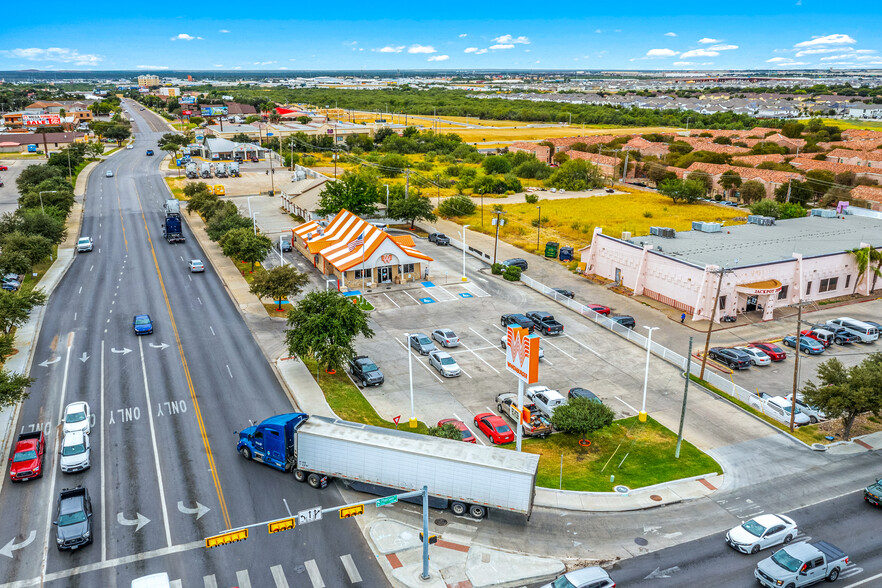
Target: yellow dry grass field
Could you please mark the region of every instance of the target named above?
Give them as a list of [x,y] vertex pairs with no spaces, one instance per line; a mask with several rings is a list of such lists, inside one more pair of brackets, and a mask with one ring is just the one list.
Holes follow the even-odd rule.
[[[730,224],[740,224],[744,221],[731,221],[745,212],[708,203],[674,204],[669,198],[653,192],[636,191],[631,193],[568,199],[541,200],[536,204],[520,204],[504,205],[506,223],[500,231],[500,239],[528,251],[536,251],[537,228],[534,224],[540,213],[536,206],[540,206],[542,219],[539,235],[540,249],[549,241],[555,241],[564,246],[579,248],[589,245],[595,227],[602,227],[604,234],[620,237],[623,231],[629,231],[633,236],[648,235],[650,226],[670,227],[678,231],[691,230],[691,221],[726,221]],[[484,222],[482,227],[480,206],[472,216],[454,219],[458,223],[471,225],[470,229],[493,235],[495,228],[491,224],[493,204],[487,203],[484,207]]]
[[673,129],[660,127],[622,128],[606,128],[588,127],[584,128],[573,126],[529,128],[525,126],[516,128],[494,129],[461,129],[454,132],[462,137],[463,141],[471,143],[494,142],[536,141],[551,138],[598,135],[602,134],[617,135],[635,135],[649,133],[666,132],[670,133]]
[[861,129],[882,131],[882,121],[866,121],[856,120],[822,119],[825,125],[835,126],[843,130],[848,129]]

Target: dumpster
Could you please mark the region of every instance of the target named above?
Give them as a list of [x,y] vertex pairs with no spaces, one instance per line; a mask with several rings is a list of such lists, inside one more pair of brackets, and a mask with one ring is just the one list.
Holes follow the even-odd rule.
[[562,261],[570,261],[574,259],[574,247],[560,247],[559,259]]
[[545,248],[545,257],[549,258],[553,258],[557,257],[558,252],[559,244],[558,242],[547,242]]

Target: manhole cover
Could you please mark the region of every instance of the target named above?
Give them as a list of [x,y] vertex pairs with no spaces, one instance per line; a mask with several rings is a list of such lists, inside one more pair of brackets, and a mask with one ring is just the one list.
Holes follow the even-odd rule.
[[651,500],[656,501],[662,501],[662,497],[658,495],[651,495],[650,498]]
[[299,565],[294,568],[294,569],[296,573],[300,574],[305,572],[307,570],[306,569],[304,565]]
[[648,545],[648,541],[644,538],[640,537],[634,539],[635,544],[642,546],[644,546]]
[[626,486],[622,485],[618,485],[614,487],[614,491],[621,494],[626,494],[631,490]]
[[440,518],[439,519],[435,519],[435,521],[434,522],[436,526],[445,526],[449,523],[446,519]]
[[818,451],[825,451],[827,450],[827,446],[823,444],[819,443],[813,443],[811,447],[813,450]]

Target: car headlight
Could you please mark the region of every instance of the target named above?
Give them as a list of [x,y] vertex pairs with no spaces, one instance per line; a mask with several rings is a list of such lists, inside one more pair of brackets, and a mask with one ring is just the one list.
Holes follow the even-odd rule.
[[58,545],[62,545],[64,541],[63,540],[62,538],[56,538],[57,543]]
[[83,533],[83,538],[85,539],[89,539],[91,535],[91,532],[89,531],[87,531]]

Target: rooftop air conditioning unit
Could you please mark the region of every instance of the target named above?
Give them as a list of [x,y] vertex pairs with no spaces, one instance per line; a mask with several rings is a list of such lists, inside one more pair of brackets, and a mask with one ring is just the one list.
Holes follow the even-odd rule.
[[654,226],[650,226],[650,235],[657,236],[659,236],[661,227]]
[[631,238],[631,232],[627,231],[623,231],[622,233],[622,237],[621,237],[623,241],[629,241]]
[[669,228],[661,227],[659,230],[659,235],[664,238],[676,238],[676,232],[673,228]]
[[692,221],[692,230],[695,231],[703,231],[704,229],[704,224],[706,224],[702,221]]
[[708,233],[712,233],[721,232],[722,226],[720,223],[704,222],[698,230]]
[[836,210],[826,209],[811,209],[811,216],[816,216],[826,218],[833,218],[837,216]]

